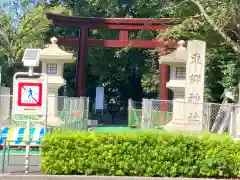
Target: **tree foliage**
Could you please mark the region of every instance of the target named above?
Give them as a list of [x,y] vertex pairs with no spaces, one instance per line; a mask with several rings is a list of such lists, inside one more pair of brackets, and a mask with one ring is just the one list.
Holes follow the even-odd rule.
[[[239,39],[240,35],[239,10],[240,5],[239,0],[167,0],[160,1],[156,0],[52,0],[48,3],[45,1],[36,1],[35,5],[31,0],[26,0],[21,2],[16,9],[22,13],[16,13],[17,19],[6,13],[0,14],[0,60],[5,69],[4,80],[7,85],[10,85],[8,80],[19,66],[23,50],[27,47],[42,47],[53,36],[78,36],[79,30],[71,28],[55,28],[49,27],[50,22],[46,19],[45,11],[50,11],[70,15],[78,15],[88,17],[126,17],[130,18],[141,17],[147,18],[164,17],[171,17],[173,25],[165,32],[157,32],[146,31],[130,32],[130,39],[138,39],[149,40],[157,36],[166,39],[171,38],[188,40],[191,39],[198,39],[207,41],[206,91],[207,98],[212,101],[219,101],[221,95],[225,88],[234,89],[238,83],[239,67]],[[107,103],[113,100],[119,102],[125,101],[129,98],[140,100],[144,94],[152,94],[156,97],[158,90],[159,79],[158,62],[158,52],[134,48],[89,48],[87,83],[87,88],[88,96],[95,98],[95,87],[99,85],[105,85]],[[99,39],[118,39],[118,32],[107,30],[91,30],[90,36]],[[75,76],[75,65],[66,65],[65,69],[64,78],[67,79],[68,89],[74,92]],[[71,50],[77,55],[77,49],[69,48],[65,47],[65,49]]]
[[215,101],[219,101],[221,95],[225,88],[235,91],[238,83],[239,67],[239,60],[240,46],[239,42],[240,28],[239,13],[240,3],[239,1],[221,0],[186,0],[184,1],[174,0],[168,2],[167,6],[169,7],[169,15],[175,19],[173,20],[180,22],[180,23],[167,31],[159,34],[159,38],[171,38],[188,40],[191,39],[197,39],[207,41],[207,54],[206,77],[206,95],[209,100]]
[[[31,8],[27,8],[26,1],[19,5],[21,6],[18,8],[24,11],[23,15],[19,14],[17,19],[13,18],[9,12],[5,12],[0,14],[0,56],[1,64],[3,67],[3,83],[6,85],[11,87],[11,81],[8,80],[12,78],[13,74],[18,70],[18,71],[23,68],[21,64],[21,59],[25,48],[43,48],[45,43],[44,41],[46,38],[46,32],[48,31],[48,27],[50,23],[45,14],[45,12],[48,8],[48,7],[44,4],[39,4]],[[49,9],[50,11],[62,13],[65,9],[58,6],[53,8],[49,8]]]

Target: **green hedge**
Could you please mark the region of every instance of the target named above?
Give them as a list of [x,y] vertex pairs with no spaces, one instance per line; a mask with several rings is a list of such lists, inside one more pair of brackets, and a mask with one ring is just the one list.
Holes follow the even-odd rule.
[[123,134],[118,133],[112,134],[101,134],[82,132],[56,132],[51,135],[46,135],[41,142],[41,154],[42,158],[41,167],[44,173],[49,174],[53,174],[68,175],[72,174],[85,175],[93,175],[142,176],[156,176],[169,177],[173,176],[192,177],[240,177],[240,143],[234,141],[226,135],[211,135],[207,134],[203,135],[178,134],[174,134],[163,132],[146,132]]

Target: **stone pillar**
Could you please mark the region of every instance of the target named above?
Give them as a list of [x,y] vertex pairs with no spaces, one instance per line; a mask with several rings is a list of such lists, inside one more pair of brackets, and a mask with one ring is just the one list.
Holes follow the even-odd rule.
[[168,88],[166,86],[167,83],[169,78],[168,79],[169,73],[169,66],[166,64],[159,64],[160,77],[159,81],[160,79],[160,100],[168,100]]
[[58,88],[54,88],[48,87],[48,115],[51,116],[57,116],[58,102]]
[[188,57],[186,69],[186,77],[185,98],[185,121],[191,125],[188,126],[189,130],[194,131],[201,132],[203,127],[203,123],[204,117],[203,113],[204,101],[204,93],[205,65],[206,43],[205,41],[193,40],[189,41],[188,42],[187,49],[188,53]]

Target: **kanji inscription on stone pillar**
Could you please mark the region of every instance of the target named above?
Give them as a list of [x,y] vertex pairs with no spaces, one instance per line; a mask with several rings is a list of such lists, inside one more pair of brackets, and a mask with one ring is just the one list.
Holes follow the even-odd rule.
[[188,56],[186,68],[186,77],[185,98],[185,121],[194,122],[201,124],[202,124],[203,120],[203,112],[204,90],[204,81],[205,65],[206,43],[205,41],[193,40],[192,41],[188,41],[187,49],[188,53]]

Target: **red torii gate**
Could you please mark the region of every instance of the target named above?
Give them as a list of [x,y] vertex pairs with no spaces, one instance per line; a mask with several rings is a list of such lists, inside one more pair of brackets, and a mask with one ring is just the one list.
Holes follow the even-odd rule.
[[[166,48],[166,43],[163,41],[154,39],[152,40],[128,40],[128,30],[153,30],[157,31],[161,30],[165,30],[169,27],[163,23],[170,23],[170,18],[157,18],[153,19],[147,18],[96,18],[86,17],[66,16],[58,14],[47,13],[47,18],[52,21],[54,26],[59,27],[74,27],[80,29],[79,37],[58,37],[58,44],[66,46],[79,46],[79,51],[77,60],[76,75],[76,96],[85,96],[86,74],[87,55],[88,51],[88,47],[113,47],[117,48],[122,47],[151,48]],[[107,40],[89,39],[88,34],[88,29],[100,29],[119,30],[119,40]],[[169,70],[168,65],[164,64],[159,65],[160,75],[160,100],[168,100],[168,89],[166,88],[166,84],[168,80],[168,76]]]

